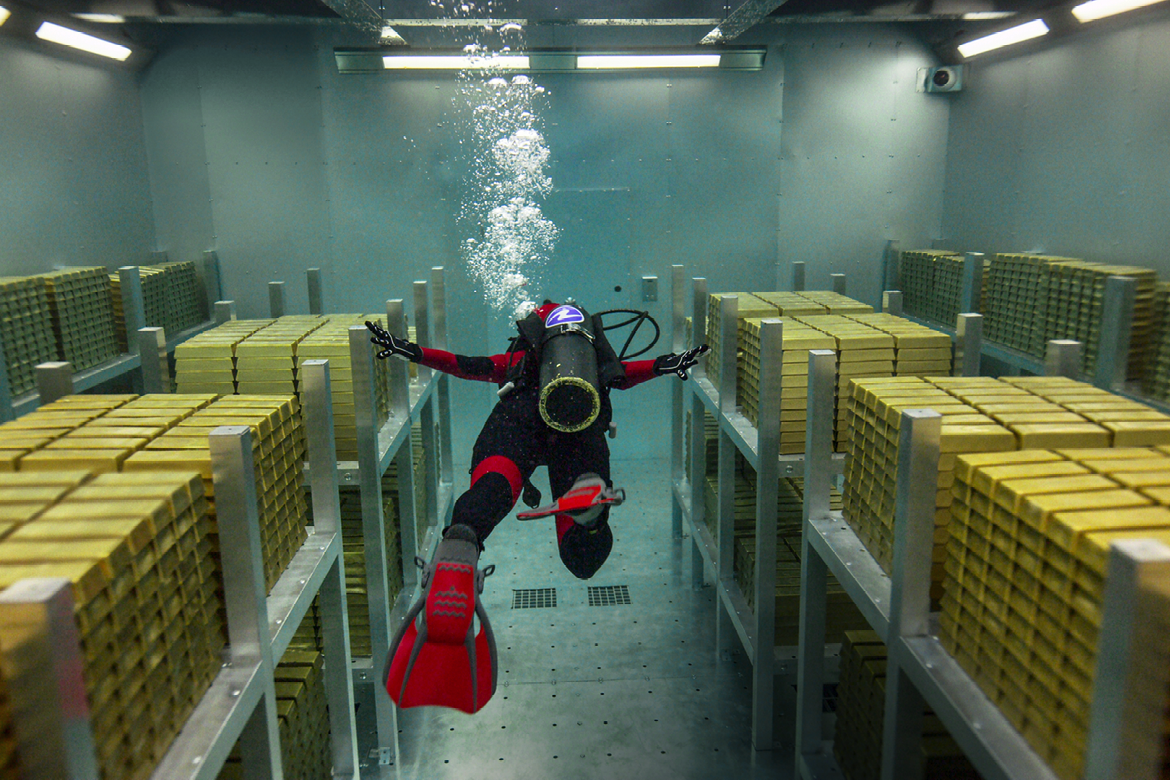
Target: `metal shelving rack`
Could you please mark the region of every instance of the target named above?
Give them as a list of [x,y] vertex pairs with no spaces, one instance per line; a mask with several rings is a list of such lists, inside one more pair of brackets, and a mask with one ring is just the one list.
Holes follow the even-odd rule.
[[[718,652],[723,655],[739,643],[753,667],[753,698],[752,739],[756,750],[772,750],[775,739],[774,708],[774,677],[796,675],[795,648],[772,645],[769,639],[775,635],[775,597],[777,490],[779,478],[801,475],[804,455],[779,455],[779,420],[767,417],[758,430],[736,408],[737,298],[728,295],[721,303],[720,387],[716,389],[706,377],[701,363],[692,370],[692,382],[676,383],[673,392],[672,463],[672,525],[675,538],[682,538],[685,530],[692,540],[692,575],[694,588],[703,588],[707,569],[714,575],[716,592],[716,633]],[[750,608],[734,577],[734,469],[737,450],[757,472],[755,610]],[[719,422],[719,496],[717,534],[714,539],[705,524],[702,494],[706,477],[702,428],[704,411],[710,411]],[[782,350],[782,322],[765,322],[761,332],[761,409],[780,406]],[[673,352],[685,350],[683,325],[685,296],[683,265],[672,266]],[[705,278],[693,278],[693,332],[698,340],[706,331],[707,287]],[[692,417],[690,473],[686,473],[683,455],[683,405],[688,404]],[[840,474],[844,455],[832,455],[828,463]],[[844,275],[835,275],[834,287],[843,290]],[[802,280],[794,273],[796,284]]]
[[[937,617],[928,612],[936,493],[912,487],[937,483],[941,416],[930,410],[903,411],[900,429],[892,577],[885,574],[838,511],[829,511],[831,428],[828,423],[835,378],[835,352],[810,351],[809,420],[805,466],[805,489],[797,707],[796,776],[805,780],[841,777],[830,744],[822,735],[821,702],[824,671],[826,580],[831,571],[888,648],[882,779],[919,777],[923,710],[929,704],[985,780],[1056,780],[1056,775],[943,647],[937,637]],[[1170,576],[1170,550],[1152,542],[1113,545],[1101,636],[1115,636],[1118,641],[1100,643],[1085,780],[1153,780],[1160,773],[1162,721],[1124,706],[1143,685],[1165,691],[1167,671],[1159,669],[1163,679],[1139,679],[1134,670],[1146,650],[1135,646],[1132,638],[1142,625],[1149,625],[1149,603],[1136,598],[1142,582],[1153,576]],[[1139,771],[1123,764],[1122,735],[1131,743],[1150,746]]]
[[[305,420],[311,472],[315,526],[267,598],[260,551],[257,502],[250,429],[246,426],[224,426],[210,433],[229,637],[225,663],[153,774],[159,780],[214,780],[236,742],[240,740],[244,777],[265,779],[282,777],[273,672],[315,597],[320,593],[325,660],[325,682],[332,732],[334,777],[358,778],[357,746],[347,620],[329,374],[327,361],[306,361],[303,379]],[[32,780],[96,780],[98,773],[81,672],[81,653],[73,618],[70,584],[62,579],[25,580],[0,594],[0,625],[22,625],[27,632],[29,652],[18,671],[5,682],[17,709],[34,708],[41,716],[41,723],[14,722],[25,778]]]
[[[169,392],[169,386],[162,384],[162,379],[169,376],[168,355],[181,343],[217,324],[216,319],[210,319],[166,339],[161,328],[146,328],[144,302],[138,266],[125,266],[118,269],[126,334],[136,334],[128,352],[79,372],[74,372],[68,362],[48,362],[37,367],[37,389],[15,396],[11,395],[3,349],[0,345],[0,422],[13,419],[63,395],[91,389],[113,379],[140,371],[134,379],[135,389],[144,392]],[[218,281],[217,262],[212,252],[205,260],[204,279]]]

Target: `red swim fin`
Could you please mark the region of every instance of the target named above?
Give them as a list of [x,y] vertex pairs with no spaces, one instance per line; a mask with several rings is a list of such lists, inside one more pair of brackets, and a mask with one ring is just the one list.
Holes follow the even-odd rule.
[[[472,531],[463,526],[453,526],[441,542],[432,562],[424,569],[422,598],[411,607],[391,644],[385,678],[388,693],[400,707],[443,706],[474,714],[489,701],[496,688],[496,648],[489,620],[478,598],[484,579],[494,567],[477,572],[478,546]],[[474,633],[474,619],[478,615],[480,625],[478,633]]]
[[560,514],[574,515],[582,513],[593,507],[609,505],[620,505],[625,499],[624,489],[610,489],[601,478],[591,474],[590,477],[579,479],[572,488],[550,505],[524,512],[517,513],[516,517],[520,520],[530,520]]

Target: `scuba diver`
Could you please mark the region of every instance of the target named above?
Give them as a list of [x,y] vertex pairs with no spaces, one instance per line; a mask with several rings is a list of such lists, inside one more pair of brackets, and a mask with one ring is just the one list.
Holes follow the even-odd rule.
[[[415,559],[422,570],[421,597],[410,609],[392,641],[384,680],[391,698],[401,707],[437,705],[475,713],[490,699],[496,688],[496,651],[491,627],[478,595],[495,566],[477,569],[478,558],[490,533],[511,511],[522,493],[529,508],[540,504],[540,495],[529,480],[537,466],[547,465],[550,486],[557,499],[553,504],[516,515],[521,521],[554,515],[561,562],[579,579],[591,578],[607,559],[614,541],[608,522],[609,507],[624,501],[624,491],[612,488],[606,432],[613,433],[609,388],[627,389],[655,377],[673,374],[686,381],[688,371],[709,348],[706,344],[675,354],[665,354],[651,360],[623,360],[606,340],[605,331],[637,322],[622,348],[623,356],[644,320],[649,319],[656,332],[650,344],[630,358],[646,353],[658,341],[657,324],[644,312],[617,310],[592,315],[573,301],[559,305],[547,300],[516,323],[519,330],[506,353],[489,357],[469,357],[423,347],[393,335],[374,323],[366,322],[383,359],[394,355],[460,378],[498,383],[498,400],[473,446],[470,486],[455,502],[452,520],[429,563]],[[601,318],[618,311],[637,315],[627,321],[606,327]],[[473,616],[479,617],[480,631],[475,634]]]

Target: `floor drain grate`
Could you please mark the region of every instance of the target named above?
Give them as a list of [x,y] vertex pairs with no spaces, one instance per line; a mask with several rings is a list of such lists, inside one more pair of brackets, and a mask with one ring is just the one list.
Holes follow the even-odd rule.
[[604,606],[627,605],[631,604],[627,585],[619,585],[617,586],[608,586],[588,587],[588,606]]
[[557,606],[556,588],[540,588],[538,589],[513,589],[513,596],[512,609],[552,608]]

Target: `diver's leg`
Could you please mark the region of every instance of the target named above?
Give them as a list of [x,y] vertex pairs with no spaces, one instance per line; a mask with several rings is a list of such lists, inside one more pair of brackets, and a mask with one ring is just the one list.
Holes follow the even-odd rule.
[[[595,425],[586,431],[576,434],[563,434],[557,437],[548,458],[548,466],[550,486],[555,497],[563,496],[583,474],[595,473],[611,488],[609,451],[602,427]],[[613,546],[612,532],[608,524],[609,506],[601,508],[600,514],[584,525],[568,514],[556,515],[556,527],[560,556],[565,566],[578,578],[589,579],[602,567]]]
[[536,466],[536,455],[539,445],[527,414],[516,404],[500,403],[495,408],[485,424],[473,448],[471,486],[457,500],[453,509],[452,526],[459,524],[467,526],[475,532],[481,551],[484,541],[498,523],[508,515],[516,503],[525,480],[530,477]]

